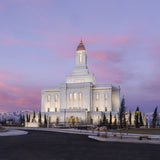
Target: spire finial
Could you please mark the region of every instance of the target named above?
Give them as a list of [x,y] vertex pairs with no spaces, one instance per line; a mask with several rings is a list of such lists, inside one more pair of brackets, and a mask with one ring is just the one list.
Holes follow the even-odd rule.
[[77,48],[77,51],[82,50],[86,50],[83,43],[82,38]]

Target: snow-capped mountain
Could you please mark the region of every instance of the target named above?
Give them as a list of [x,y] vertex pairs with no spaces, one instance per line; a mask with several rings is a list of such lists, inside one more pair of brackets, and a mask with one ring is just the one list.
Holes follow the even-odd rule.
[[22,110],[22,111],[8,112],[0,112],[0,121],[3,121],[5,118],[7,120],[12,119],[16,121],[19,120],[20,116],[21,113],[22,115],[26,112],[33,112],[33,110]]

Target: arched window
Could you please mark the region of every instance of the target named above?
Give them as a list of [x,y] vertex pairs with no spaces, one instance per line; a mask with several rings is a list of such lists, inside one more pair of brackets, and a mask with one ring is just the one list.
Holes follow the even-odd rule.
[[79,93],[79,101],[83,100],[82,99],[82,93]]
[[96,93],[96,101],[100,100],[99,99],[99,95],[100,94]]
[[55,95],[55,102],[59,101],[58,100],[58,95]]
[[108,98],[108,94],[106,92],[104,95],[104,100],[107,100]]
[[69,125],[69,121],[70,121],[69,117],[67,117],[67,125]]
[[48,95],[47,98],[47,102],[50,102],[50,95]]
[[82,54],[80,54],[79,57],[79,62],[82,63]]
[[77,116],[76,118],[76,122],[78,125],[79,121],[79,118]]
[[74,101],[77,101],[77,93],[74,93]]
[[72,101],[72,93],[70,93],[69,96],[69,101]]

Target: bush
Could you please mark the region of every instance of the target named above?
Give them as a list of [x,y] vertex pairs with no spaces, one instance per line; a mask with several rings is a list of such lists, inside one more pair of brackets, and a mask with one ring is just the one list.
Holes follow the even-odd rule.
[[106,138],[108,138],[108,135],[107,134],[103,134],[99,137]]
[[141,140],[145,139],[149,140],[152,139],[147,136],[141,136],[140,135],[139,140]]
[[120,139],[123,139],[123,137],[124,136],[120,135]]

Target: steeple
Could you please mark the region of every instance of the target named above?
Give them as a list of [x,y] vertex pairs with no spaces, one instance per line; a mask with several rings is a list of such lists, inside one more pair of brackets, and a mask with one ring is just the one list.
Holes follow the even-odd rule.
[[86,50],[82,41],[83,40],[81,40],[77,48],[77,51],[84,50]]
[[72,75],[70,76],[66,76],[66,83],[78,83],[91,82],[92,84],[96,84],[96,81],[94,75],[90,73],[88,68],[87,65],[87,52],[83,43],[82,40],[81,40],[77,48],[75,56],[75,69],[72,71]]
[[87,64],[87,52],[82,41],[83,40],[81,40],[77,48],[76,53],[76,58],[75,56],[76,60],[75,58],[76,62],[76,67],[75,65],[76,69],[78,69],[82,71],[84,69],[88,69]]

